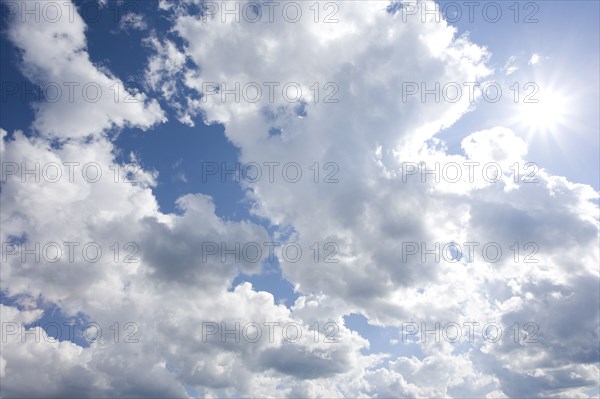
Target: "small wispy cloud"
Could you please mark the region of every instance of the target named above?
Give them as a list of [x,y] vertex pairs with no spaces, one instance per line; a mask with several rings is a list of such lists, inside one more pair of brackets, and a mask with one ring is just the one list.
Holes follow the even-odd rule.
[[533,53],[528,63],[530,65],[535,65],[539,63],[541,59],[540,55],[536,53]]
[[503,70],[507,76],[510,75],[518,70],[519,68],[516,64],[517,60],[517,56],[510,56],[505,65],[503,69]]
[[122,17],[119,22],[119,27],[123,30],[143,30],[147,29],[147,24],[143,16],[139,14],[133,12],[129,12]]

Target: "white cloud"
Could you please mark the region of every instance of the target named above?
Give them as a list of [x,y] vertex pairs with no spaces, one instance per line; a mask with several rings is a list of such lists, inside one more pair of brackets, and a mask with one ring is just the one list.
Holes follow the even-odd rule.
[[[15,46],[21,50],[22,61],[21,70],[33,82],[39,85],[51,101],[35,104],[36,116],[33,127],[44,135],[61,138],[101,134],[112,128],[120,128],[125,126],[138,127],[145,130],[167,120],[157,101],[149,98],[141,92],[125,87],[124,83],[104,68],[98,67],[92,63],[87,52],[84,21],[78,14],[74,5],[67,2],[59,2],[60,16],[55,22],[42,17],[37,24],[34,18],[22,18],[16,17],[8,27],[8,36]],[[25,5],[21,5],[18,10],[25,10]]]
[[512,74],[518,70],[520,68],[516,65],[517,57],[515,56],[510,56],[505,65],[503,69],[505,73],[507,76]]
[[[194,101],[188,97],[186,98],[183,92],[183,85],[181,82],[187,70],[186,65],[187,58],[185,54],[179,50],[174,42],[168,39],[162,40],[155,35],[152,35],[146,39],[144,43],[153,51],[153,55],[149,58],[145,72],[145,82],[149,89],[159,93],[167,101],[169,105],[175,109],[179,121],[189,126],[194,126],[193,116],[194,118],[198,112],[190,108],[188,104]],[[182,98],[187,100],[181,105]]]
[[129,12],[122,16],[119,22],[120,28],[126,30],[130,29],[139,30],[147,30],[147,24],[143,16],[143,15],[133,12]]
[[[464,82],[479,81],[488,75],[485,50],[469,42],[468,38],[454,36],[454,29],[444,24],[400,24],[375,3],[344,3],[338,16],[345,23],[326,28],[311,21],[294,24],[225,24],[218,20],[201,21],[190,16],[179,16],[175,29],[187,42],[186,52],[199,68],[187,74],[186,85],[201,91],[205,82],[299,82],[304,89],[311,82],[336,82],[340,87],[338,104],[313,103],[310,90],[305,89],[306,115],[298,119],[294,106],[278,96],[274,102],[222,101],[221,96],[211,95],[206,102],[197,103],[208,121],[223,122],[227,136],[241,149],[244,162],[294,161],[306,166],[336,162],[340,184],[314,184],[310,178],[294,184],[261,182],[247,186],[257,214],[286,229],[290,225],[296,233],[291,238],[305,244],[333,242],[339,244],[338,263],[330,265],[308,261],[298,263],[282,262],[283,273],[301,293],[322,293],[335,300],[340,312],[361,312],[372,322],[392,326],[411,319],[431,321],[502,320],[504,313],[496,307],[513,296],[528,301],[527,292],[500,289],[515,280],[538,285],[542,276],[570,292],[577,292],[581,282],[569,278],[568,265],[578,264],[578,272],[597,282],[597,208],[591,201],[598,196],[589,186],[573,184],[540,170],[537,184],[515,183],[509,168],[516,162],[526,165],[527,143],[508,129],[500,127],[472,134],[463,140],[464,157],[426,146],[426,141],[471,108],[464,95],[458,103],[412,100],[402,103],[402,83],[411,82]],[[417,261],[400,262],[402,242],[446,243],[453,241],[499,242],[506,254],[500,264],[479,261],[463,265]],[[505,172],[497,183],[489,183],[480,174],[474,183],[424,184],[417,180],[404,183],[398,169],[403,161],[497,162]],[[538,243],[542,260],[537,264],[515,265],[509,254],[514,241]],[[493,396],[500,391],[529,394],[512,384],[510,377],[492,368],[482,389]],[[420,395],[444,395],[450,384],[433,391],[421,391]],[[455,396],[468,393],[468,383],[452,389]],[[271,127],[283,130],[281,136],[269,136]],[[471,356],[477,370],[486,360]],[[577,364],[573,359],[561,363],[565,370]],[[527,367],[517,363],[518,373],[527,373]],[[544,319],[536,312],[530,313],[535,320]],[[590,342],[580,346],[590,349]],[[293,45],[286,39],[293,36]]]
[[[147,63],[146,84],[174,106],[180,119],[191,123],[201,113],[207,122],[222,122],[227,136],[241,151],[241,162],[299,162],[307,174],[314,163],[335,162],[339,183],[314,183],[311,175],[295,184],[280,180],[245,186],[255,214],[270,222],[277,240],[289,235],[304,247],[331,242],[339,244],[338,263],[313,262],[312,256],[292,264],[279,256],[283,273],[301,295],[290,308],[275,303],[272,293],[257,291],[248,283],[230,287],[238,272],[260,272],[260,262],[202,261],[202,242],[261,242],[270,238],[265,228],[249,221],[232,222],[218,217],[210,197],[191,193],[179,198],[177,214],[162,214],[151,190],[157,178],[153,171],[138,170],[139,184],[114,182],[114,145],[100,134],[114,125],[148,128],[165,119],[157,103],[137,94],[143,101],[129,105],[73,103],[44,104],[37,109],[35,127],[46,135],[72,139],[59,146],[16,132],[10,141],[2,130],[2,162],[96,162],[106,173],[100,181],[23,182],[15,175],[2,184],[2,242],[25,236],[28,242],[94,241],[107,248],[115,242],[139,244],[139,263],[116,262],[109,256],[91,266],[78,256],[76,262],[38,263],[12,256],[3,266],[2,283],[7,295],[20,295],[31,303],[31,310],[2,305],[3,321],[39,320],[44,310],[35,306],[35,297],[58,305],[70,316],[81,312],[104,327],[134,321],[139,328],[139,344],[105,342],[83,348],[71,343],[21,343],[18,335],[4,345],[0,365],[4,389],[11,395],[161,396],[184,397],[191,388],[200,396],[322,396],[500,397],[582,393],[597,377],[597,334],[598,194],[591,188],[539,170],[537,183],[514,182],[509,167],[526,161],[527,144],[512,131],[502,126],[466,135],[462,143],[463,154],[450,155],[434,136],[474,107],[466,97],[455,103],[402,99],[403,83],[472,82],[488,77],[487,52],[444,23],[404,21],[385,11],[388,2],[340,2],[339,24],[315,24],[310,17],[298,23],[240,23],[202,22],[175,6],[174,32],[187,41],[183,50],[167,39],[151,36],[147,42],[155,51]],[[78,17],[72,24],[10,25],[9,36],[23,51],[23,71],[37,83],[61,77],[80,82],[94,76],[107,88],[116,78],[92,65],[85,50],[84,22]],[[424,358],[385,354],[363,355],[370,343],[343,325],[343,315],[362,312],[371,324],[399,327],[402,322],[498,321],[508,333],[495,346],[478,337],[464,352],[447,343],[419,343]],[[191,95],[181,100],[181,86],[201,91],[203,82],[298,82],[305,94],[304,114],[299,118],[298,105],[286,102],[279,91],[271,103],[265,95],[257,102],[221,102],[215,94],[203,102]],[[418,256],[402,262],[402,242],[496,242],[507,251],[501,262],[422,262]],[[472,184],[464,177],[455,184],[422,183],[419,178],[404,182],[400,167],[405,162],[497,162],[506,173],[494,184],[479,175]],[[307,333],[293,346],[280,337],[255,343],[203,339],[202,322],[296,322]],[[538,322],[541,345],[529,347],[511,342],[510,325],[529,321]],[[539,263],[514,263],[509,247],[516,241],[537,243]],[[312,84],[337,83],[339,103],[315,102]],[[324,322],[336,322],[340,343],[326,343]],[[309,328],[320,321],[319,343]],[[188,57],[199,67],[185,70]],[[269,135],[271,128],[281,129],[282,135]]]
[[[256,272],[261,262],[236,262],[234,258],[202,260],[201,244],[205,242],[227,243],[225,248],[232,248],[236,242],[264,242],[269,240],[263,228],[248,222],[227,222],[216,217],[211,199],[202,195],[187,195],[178,200],[183,215],[161,214],[148,186],[114,182],[111,176],[96,183],[49,183],[21,182],[19,177],[9,176],[2,189],[2,243],[26,234],[28,249],[36,242],[97,242],[107,253],[95,264],[87,263],[76,251],[74,263],[64,256],[57,263],[37,262],[30,255],[24,263],[19,255],[9,255],[3,267],[2,282],[8,296],[43,297],[46,302],[58,304],[68,315],[83,313],[102,327],[106,336],[115,323],[135,322],[139,332],[137,344],[113,343],[109,340],[85,349],[71,343],[51,344],[43,340],[21,346],[19,333],[3,349],[2,362],[6,380],[6,392],[39,396],[52,392],[59,396],[90,386],[86,393],[92,396],[133,395],[183,396],[183,384],[212,392],[230,388],[237,392],[275,392],[281,379],[301,380],[346,373],[361,362],[359,350],[366,345],[366,341],[343,327],[341,315],[331,319],[339,325],[340,344],[324,344],[325,331],[320,332],[319,343],[315,343],[310,321],[318,316],[297,303],[298,313],[275,303],[272,294],[254,291],[247,282],[229,293],[228,288],[239,271]],[[45,163],[77,161],[81,164],[95,162],[104,170],[114,167],[111,144],[102,139],[86,144],[70,142],[57,151],[44,140],[29,139],[18,133],[4,145],[3,159],[17,164],[33,158]],[[214,340],[203,342],[201,323],[226,322],[231,327],[235,322],[263,324],[265,338],[256,343]],[[280,326],[272,342],[267,339],[265,322],[285,324],[291,321],[302,327],[303,335],[299,343],[290,345],[283,340]],[[51,362],[61,365],[38,384],[39,391],[33,391],[24,382],[29,376],[18,371],[30,364],[29,353],[39,353],[40,361],[29,372],[42,374]],[[139,243],[138,263],[115,262],[109,248],[114,241]],[[20,313],[14,307],[3,307],[3,320],[32,322],[42,317],[39,310]],[[150,375],[127,376],[131,371],[150,368]],[[73,378],[80,373],[79,386],[70,385]],[[298,353],[303,353],[303,359],[292,366]],[[306,365],[310,365],[315,374],[306,374]],[[327,359],[340,359],[336,367]],[[267,381],[253,371],[259,368]],[[165,363],[174,371],[165,371]],[[200,361],[207,357],[214,361]]]
[[530,65],[535,65],[540,62],[541,58],[539,54],[535,53],[533,53],[528,63]]

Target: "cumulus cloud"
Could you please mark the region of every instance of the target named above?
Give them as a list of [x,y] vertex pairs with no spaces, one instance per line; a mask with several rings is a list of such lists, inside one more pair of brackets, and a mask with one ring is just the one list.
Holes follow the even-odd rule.
[[[41,18],[38,22],[33,18],[23,18],[19,15],[13,17],[7,29],[8,36],[21,53],[21,69],[27,78],[40,87],[46,101],[34,104],[36,115],[33,127],[43,135],[59,138],[76,137],[101,134],[111,128],[138,127],[145,130],[159,123],[166,121],[166,116],[156,100],[148,98],[144,93],[125,87],[124,83],[105,68],[96,65],[91,61],[88,53],[85,32],[86,27],[74,4],[67,2],[56,3],[60,9],[56,20]],[[18,10],[24,12],[26,4],[17,2]]]
[[[17,323],[18,330],[3,347],[3,373],[7,375],[6,393],[39,396],[52,392],[59,396],[85,394],[91,396],[185,396],[183,386],[196,386],[200,389],[235,389],[239,392],[256,392],[258,382],[252,370],[259,368],[272,379],[263,392],[276,392],[279,375],[291,378],[317,378],[348,372],[351,364],[359,364],[360,350],[367,342],[344,327],[340,315],[335,319],[341,344],[324,344],[325,330],[311,331],[309,312],[295,312],[275,303],[272,294],[254,291],[248,282],[228,291],[236,274],[258,272],[262,262],[238,262],[231,255],[222,261],[221,253],[203,260],[202,243],[224,243],[229,250],[238,242],[264,242],[269,239],[264,228],[248,222],[227,222],[216,217],[211,199],[202,195],[187,195],[178,200],[182,215],[160,213],[149,186],[114,180],[112,175],[98,182],[22,182],[19,176],[8,175],[2,187],[2,243],[15,242],[15,237],[25,237],[17,252],[2,250],[7,259],[3,266],[2,281],[5,295],[22,299],[42,297],[45,302],[57,304],[69,315],[83,314],[102,328],[106,337],[114,323],[135,323],[135,343],[106,340],[84,348],[70,342],[51,343],[28,334],[24,326],[42,318],[42,310],[20,311],[15,307],[2,306],[3,320]],[[12,140],[5,142],[2,158],[19,165],[32,158],[61,165],[73,160],[87,164],[95,163],[105,170],[116,169],[110,145],[104,138],[87,144],[67,143],[57,152],[45,140],[27,138],[17,132]],[[223,322],[233,330],[254,322],[263,328],[263,338],[257,342],[226,340],[219,332],[207,340],[204,324],[222,326]],[[22,259],[22,251],[51,243],[78,242],[72,261],[65,253],[55,262],[38,261],[31,254]],[[60,365],[39,384],[39,391],[33,392],[23,382],[27,375],[18,373],[29,363],[28,354],[39,353],[42,359],[30,372],[39,373],[53,362]],[[110,250],[114,242],[136,244],[135,263],[115,258]],[[87,261],[80,247],[90,241],[105,251],[98,262]],[[301,341],[288,343],[283,328],[289,322],[301,330]],[[149,370],[151,375],[124,379],[120,374],[128,370]],[[307,376],[303,365],[322,362],[321,370]],[[27,202],[25,198],[37,199],[45,203]],[[298,353],[303,353],[304,361],[295,360]],[[56,257],[43,251],[41,257]],[[336,367],[328,359],[339,359]],[[37,327],[37,336],[42,337],[41,327]],[[69,152],[78,149],[77,158]],[[48,392],[47,383],[55,388]],[[70,384],[74,377],[78,385]],[[295,337],[293,328],[289,335]]]
[[[577,290],[566,269],[577,263],[577,271],[597,281],[597,224],[593,202],[598,196],[589,186],[572,184],[528,163],[526,142],[503,126],[469,135],[463,141],[464,156],[451,155],[428,144],[428,140],[473,106],[463,95],[458,103],[426,101],[417,96],[403,103],[402,94],[410,81],[432,87],[435,83],[480,81],[488,76],[486,50],[455,34],[455,29],[445,24],[399,24],[399,14],[391,15],[376,3],[341,6],[339,18],[346,22],[328,27],[311,23],[277,24],[277,34],[272,25],[224,23],[216,18],[204,20],[180,14],[174,27],[186,42],[186,51],[199,69],[189,73],[186,83],[199,92],[210,82],[297,82],[304,88],[311,82],[336,82],[339,86],[339,104],[317,103],[307,89],[302,115],[282,97],[255,102],[236,101],[205,92],[206,101],[198,103],[206,121],[223,122],[227,136],[241,148],[244,162],[298,162],[303,165],[334,163],[339,170],[339,184],[317,185],[307,179],[294,184],[262,182],[248,186],[248,195],[256,202],[255,212],[285,229],[293,225],[295,241],[339,244],[338,263],[331,267],[314,262],[282,263],[283,273],[300,292],[320,292],[341,300],[341,310],[362,312],[374,322],[394,326],[408,319],[436,320],[503,319],[496,301],[517,300],[533,302],[527,292],[503,292],[502,286],[540,274],[568,290]],[[505,252],[501,263],[467,262],[461,266],[434,262],[432,257],[401,262],[403,242],[430,243],[462,242],[497,243]],[[404,161],[437,163],[460,162],[493,163],[502,170],[494,184],[479,169],[474,181],[467,181],[467,174],[455,184],[424,183],[416,179],[405,182],[401,171]],[[509,248],[517,241],[529,249],[539,247],[539,263],[515,266]],[[284,37],[294,34],[296,46],[285,45]],[[536,182],[522,180],[527,171],[536,175]],[[493,393],[509,380],[487,386]],[[515,163],[531,170],[510,172]],[[279,136],[268,134],[273,127],[283,131]],[[560,234],[561,226],[567,226],[567,234]],[[590,340],[585,346],[589,350],[593,346]]]
[[[136,178],[132,183],[128,167],[115,161],[116,146],[102,134],[112,127],[136,126],[146,130],[166,119],[156,100],[131,92],[139,101],[132,104],[65,102],[39,104],[34,125],[42,137],[2,131],[2,160],[16,165],[37,161],[42,164],[95,163],[104,173],[98,182],[88,183],[77,166],[74,180],[23,182],[16,172],[2,181],[2,242],[97,242],[108,254],[92,265],[80,255],[49,264],[13,253],[2,268],[3,293],[20,303],[1,307],[3,321],[28,324],[41,319],[45,309],[35,303],[37,298],[57,305],[69,315],[82,314],[104,327],[135,322],[137,344],[108,339],[83,347],[71,342],[21,342],[21,334],[11,334],[0,356],[3,387],[10,396],[22,395],[164,397],[211,396],[359,397],[479,397],[583,395],[598,379],[598,193],[592,188],[552,174],[527,160],[527,142],[516,132],[502,126],[464,134],[460,153],[451,154],[436,136],[477,106],[477,93],[454,102],[423,100],[421,91],[454,82],[461,86],[489,78],[488,51],[446,23],[408,18],[385,2],[339,2],[338,23],[320,24],[307,17],[293,24],[281,18],[255,23],[198,14],[200,2],[160,3],[182,45],[151,32],[145,42],[151,50],[144,76],[146,86],[169,104],[183,123],[223,123],[227,138],[240,149],[240,162],[278,163],[274,181],[242,182],[256,220],[264,220],[269,228],[250,220],[231,221],[218,217],[211,197],[194,192],[180,197],[176,214],[161,213],[152,191],[157,175],[131,159]],[[11,23],[8,36],[22,51],[22,71],[36,83],[67,77],[79,83],[94,77],[106,91],[119,79],[89,62],[83,20],[76,15],[73,22],[52,24]],[[262,242],[272,239],[294,241],[305,247],[335,243],[334,263],[325,262],[326,253],[292,262],[278,248],[274,249],[284,276],[300,296],[290,308],[276,304],[273,295],[245,283],[232,286],[237,275],[259,273],[266,253],[253,263],[226,257],[220,245],[212,258],[204,259],[205,242],[233,247],[236,242]],[[372,325],[392,327],[399,347],[404,347],[403,323],[497,323],[505,333],[495,343],[485,339],[479,330],[472,341],[463,336],[458,344],[416,340],[423,356],[368,353],[370,342],[344,324],[344,315],[362,313]],[[419,253],[406,257],[406,243],[425,244],[427,249],[450,242],[478,242],[473,259],[464,252],[452,259]],[[454,182],[419,173],[422,164],[440,175],[449,163],[477,165],[472,179],[465,168]],[[255,82],[263,91],[256,101],[214,91],[214,84],[229,89]],[[222,339],[226,327],[236,332],[251,322],[263,327],[258,341]],[[294,184],[280,177],[283,165],[295,161],[307,175]],[[136,263],[114,258],[110,246],[134,243]],[[480,248],[492,242],[505,251],[499,260],[484,259]],[[293,103],[282,88],[290,83],[301,90],[303,96]],[[291,341],[280,329],[290,323],[304,333]],[[302,2],[302,14],[312,17],[311,4]],[[44,376],[33,388],[29,382],[34,374]],[[70,138],[58,146],[49,137]],[[275,82],[272,98],[266,89]],[[334,330],[336,342],[327,341]],[[489,175],[481,170],[490,163]]]

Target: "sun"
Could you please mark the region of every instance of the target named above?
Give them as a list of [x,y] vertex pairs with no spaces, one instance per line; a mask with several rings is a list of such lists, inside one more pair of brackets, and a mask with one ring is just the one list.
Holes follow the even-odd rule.
[[516,118],[516,122],[527,130],[529,135],[543,134],[541,135],[556,134],[563,127],[567,124],[570,111],[570,102],[568,96],[561,92],[551,87],[546,87],[532,86],[533,90],[529,90],[529,92],[517,106]]

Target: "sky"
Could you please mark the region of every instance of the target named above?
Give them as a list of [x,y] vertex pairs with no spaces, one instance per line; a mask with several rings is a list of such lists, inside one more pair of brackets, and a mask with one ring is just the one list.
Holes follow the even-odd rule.
[[0,398],[351,397],[505,398],[594,397],[600,396],[600,272],[599,268],[600,110],[599,1],[256,1],[152,0],[20,1],[2,0],[0,42],[1,267],[0,272]]

